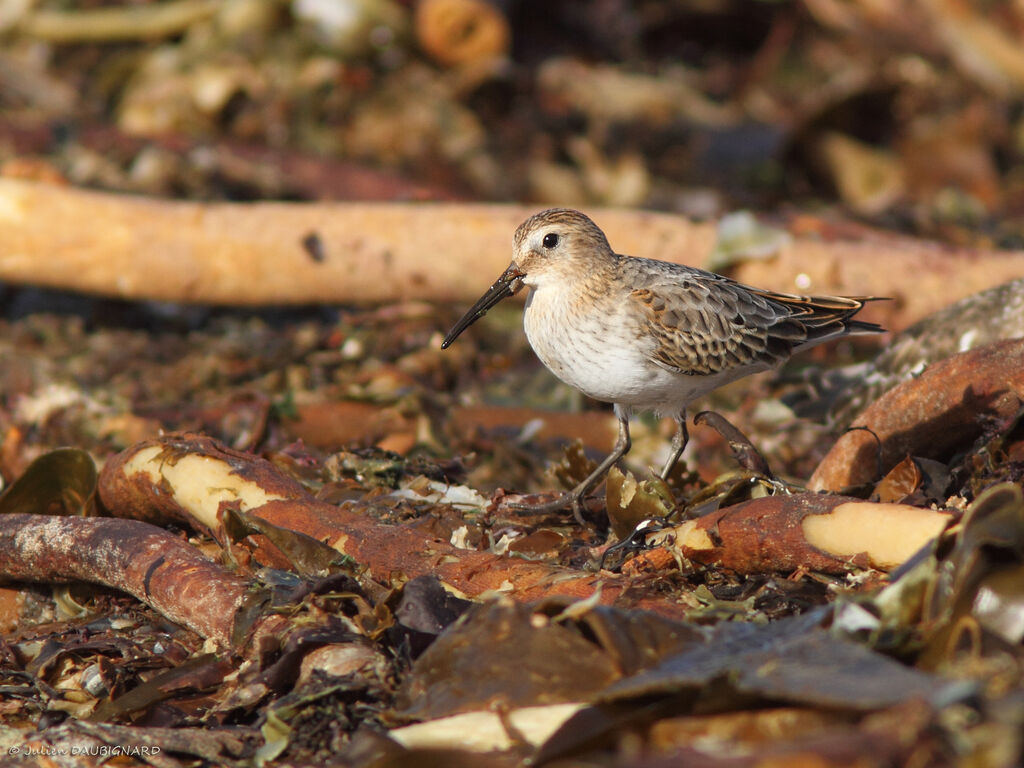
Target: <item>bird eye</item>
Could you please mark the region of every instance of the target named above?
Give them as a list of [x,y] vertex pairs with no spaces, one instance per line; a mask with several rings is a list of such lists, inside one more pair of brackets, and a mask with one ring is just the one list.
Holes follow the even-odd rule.
[[548,249],[551,249],[557,246],[559,242],[559,235],[554,233],[549,233],[544,236],[542,242],[543,246]]

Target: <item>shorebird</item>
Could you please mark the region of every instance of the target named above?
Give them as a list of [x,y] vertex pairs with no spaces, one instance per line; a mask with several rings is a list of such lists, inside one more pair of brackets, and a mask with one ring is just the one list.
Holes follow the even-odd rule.
[[613,404],[619,431],[613,450],[588,477],[559,499],[531,508],[537,512],[570,508],[582,524],[581,499],[630,448],[629,417],[635,411],[651,411],[677,420],[670,454],[659,476],[665,480],[687,444],[686,407],[691,401],[744,376],[779,366],[797,352],[829,340],[854,334],[883,332],[881,326],[851,319],[871,297],[802,296],[751,287],[714,273],[675,263],[615,254],[602,230],[588,217],[576,210],[556,208],[534,214],[519,226],[514,237],[514,257],[508,268],[447,334],[441,345],[446,349],[466,329],[500,301],[526,287],[531,289],[525,304],[524,327],[530,345],[544,365],[561,380],[592,398]]

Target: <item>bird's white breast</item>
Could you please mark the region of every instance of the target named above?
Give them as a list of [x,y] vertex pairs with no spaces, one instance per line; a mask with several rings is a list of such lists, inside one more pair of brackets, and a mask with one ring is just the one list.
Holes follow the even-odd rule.
[[578,294],[557,285],[547,284],[532,290],[526,304],[524,326],[528,340],[540,360],[561,380],[595,399],[627,406],[631,409],[652,410],[672,414],[676,413],[692,399],[714,387],[709,378],[689,376],[665,369],[650,360],[651,340],[637,333],[636,318],[627,316],[621,303],[613,301],[587,301]]

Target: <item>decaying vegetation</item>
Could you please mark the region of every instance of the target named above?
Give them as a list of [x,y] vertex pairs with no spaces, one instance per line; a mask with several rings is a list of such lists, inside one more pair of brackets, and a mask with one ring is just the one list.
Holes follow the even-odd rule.
[[[1024,753],[1024,430],[1024,257],[1020,239],[1022,12],[1013,3],[905,2],[660,3],[449,0],[156,0],[73,3],[0,2],[0,754],[14,765],[710,765],[1014,766]],[[584,207],[623,251],[709,267],[775,290],[887,296],[868,310],[891,334],[812,351],[782,371],[739,381],[708,397],[684,460],[666,482],[653,479],[674,425],[641,417],[628,459],[587,503],[585,527],[562,515],[523,516],[515,502],[548,496],[584,477],[615,440],[615,416],[558,384],[529,353],[516,305],[498,308],[446,352],[441,335],[508,261],[511,232],[526,214],[550,204]]]

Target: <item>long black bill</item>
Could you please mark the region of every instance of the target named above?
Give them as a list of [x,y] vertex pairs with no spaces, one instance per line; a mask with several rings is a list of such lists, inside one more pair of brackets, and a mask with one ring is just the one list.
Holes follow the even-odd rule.
[[504,299],[516,293],[522,286],[521,278],[525,273],[513,262],[488,290],[467,312],[452,328],[442,342],[441,349],[447,349],[463,331],[484,315],[494,306]]

